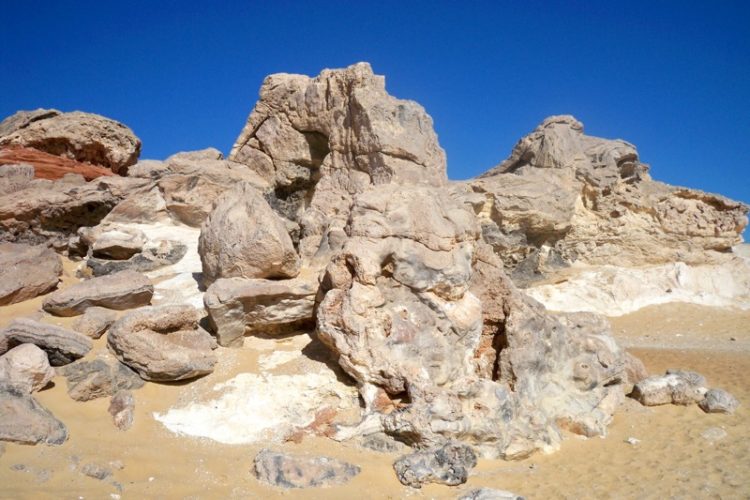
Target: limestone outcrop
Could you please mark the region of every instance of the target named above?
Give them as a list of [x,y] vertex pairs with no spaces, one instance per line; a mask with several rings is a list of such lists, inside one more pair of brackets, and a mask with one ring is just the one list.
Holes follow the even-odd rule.
[[481,222],[484,240],[491,244],[515,279],[524,284],[545,273],[575,262],[594,265],[609,264],[632,266],[680,261],[689,264],[701,264],[720,260],[741,240],[740,235],[747,224],[747,206],[720,196],[664,184],[650,179],[648,166],[641,163],[635,146],[624,141],[603,139],[583,134],[583,124],[571,116],[551,116],[516,144],[509,158],[476,179],[456,184],[455,190],[477,214]]
[[54,289],[57,285],[63,269],[60,257],[52,250],[46,247],[7,243],[0,243],[0,306],[24,301],[46,293]]
[[260,98],[232,149],[229,159],[248,166],[270,183],[269,204],[292,224],[292,234],[303,260],[308,262],[317,256],[317,267],[323,267],[339,246],[353,196],[366,190],[371,186],[385,183],[443,185],[447,182],[445,155],[432,128],[432,120],[420,105],[414,102],[396,99],[386,93],[384,76],[374,75],[368,63],[360,63],[341,70],[325,70],[314,79],[304,75],[276,74],[266,78],[260,90]]
[[56,110],[39,109],[34,111],[20,111],[0,122],[0,146],[21,146],[36,149],[50,154],[105,167],[117,174],[125,174],[129,166],[135,164],[140,154],[141,142],[126,125],[96,114],[77,112],[62,113]]

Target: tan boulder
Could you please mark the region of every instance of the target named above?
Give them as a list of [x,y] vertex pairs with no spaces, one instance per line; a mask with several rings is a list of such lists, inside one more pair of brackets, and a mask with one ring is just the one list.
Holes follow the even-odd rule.
[[36,345],[27,343],[16,346],[0,357],[0,384],[8,384],[26,393],[36,392],[42,389],[51,381],[56,373],[50,364],[46,353]]
[[253,278],[292,278],[299,273],[300,261],[283,221],[276,214],[255,188],[248,183],[242,183],[218,200],[216,207],[202,227],[198,248],[203,266],[204,282],[209,284],[220,278],[236,277]]
[[52,250],[44,246],[33,246],[9,243],[0,243],[0,306],[24,301],[49,292],[57,286],[62,270],[62,262],[59,256]]
[[143,274],[128,270],[105,276],[92,278],[76,284],[54,293],[45,298],[42,307],[45,311],[58,316],[74,316],[82,314],[89,308],[98,306],[116,310],[130,309],[149,304],[153,295],[154,287],[150,280]]

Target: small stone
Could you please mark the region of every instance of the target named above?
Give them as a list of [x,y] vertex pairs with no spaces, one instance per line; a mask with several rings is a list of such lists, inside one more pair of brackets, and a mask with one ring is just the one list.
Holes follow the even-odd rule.
[[319,487],[344,484],[360,473],[360,468],[352,464],[327,457],[321,456],[308,457],[291,455],[264,449],[256,457],[254,461],[254,473],[258,479],[271,485],[283,488],[296,488]]
[[[135,402],[132,393],[128,391],[120,391],[113,396],[108,407],[108,411],[112,417],[115,425],[118,429],[123,431],[127,430],[132,426],[134,417],[134,410]],[[121,468],[124,467],[120,461]]]
[[635,446],[639,444],[640,444],[641,440],[638,439],[633,437],[629,437],[624,441],[628,444]]
[[435,483],[455,486],[466,482],[471,468],[475,467],[477,463],[477,458],[472,448],[465,444],[458,442],[450,442],[442,446],[429,450],[416,452],[403,456],[396,461],[393,466],[399,480],[402,484],[416,488],[420,488],[427,483]]
[[732,414],[736,410],[740,403],[735,397],[728,392],[722,389],[710,389],[706,394],[704,399],[698,403],[700,408],[707,413],[719,413]]
[[109,469],[94,463],[90,463],[83,466],[80,472],[89,477],[100,480],[104,480],[112,475],[112,471]]
[[472,490],[466,494],[459,497],[458,500],[524,500],[524,497],[508,491],[488,488],[481,488]]

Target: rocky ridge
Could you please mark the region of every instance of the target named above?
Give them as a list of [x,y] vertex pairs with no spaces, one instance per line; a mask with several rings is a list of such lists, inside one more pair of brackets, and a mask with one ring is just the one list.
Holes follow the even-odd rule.
[[[52,365],[66,365],[91,351],[90,338],[104,335],[116,360],[82,361],[65,368],[75,399],[112,396],[110,411],[119,429],[131,426],[136,383],[117,381],[132,369],[144,380],[161,382],[199,378],[221,365],[222,347],[242,347],[244,336],[290,337],[307,331],[357,387],[363,403],[360,419],[336,419],[336,409],[320,408],[310,423],[295,429],[292,435],[323,434],[342,441],[386,435],[415,449],[397,461],[395,469],[403,483],[416,487],[434,481],[452,485],[464,483],[477,457],[516,459],[558,449],[567,431],[584,436],[604,436],[615,411],[634,385],[636,398],[651,384],[640,362],[617,345],[605,320],[595,314],[576,312],[553,314],[519,288],[580,265],[598,266],[617,258],[623,266],[727,263],[747,221],[747,207],[726,198],[653,182],[633,145],[584,135],[582,124],[570,116],[551,117],[518,143],[508,159],[476,180],[448,182],[445,159],[429,116],[419,104],[387,95],[384,79],[362,63],[340,70],[326,70],[316,77],[280,74],[265,79],[257,102],[227,159],[214,149],[177,154],[163,161],[136,161],[141,143],[121,127],[80,113],[36,112],[15,115],[0,124],[0,143],[42,148],[49,153],[97,163],[125,176],[35,178],[35,166],[0,166],[0,241],[48,246],[79,260],[83,282],[47,295],[43,309],[56,315],[84,315],[75,325],[83,334],[21,319],[0,333],[3,373],[15,373],[12,351],[31,343],[46,352]],[[303,475],[293,460],[270,452],[256,458],[256,473],[270,483],[283,476],[282,486],[318,486],[329,465],[345,478],[359,472],[356,466],[317,459],[305,462]],[[11,421],[6,439],[60,443],[66,434],[30,396],[16,387],[0,390],[0,410],[22,408],[48,430],[24,435]],[[708,411],[733,411],[737,402],[719,390],[698,389],[694,400]],[[63,131],[99,140],[111,154],[85,145],[83,139],[59,140]],[[57,284],[51,275],[42,285],[30,282],[28,295],[46,294]],[[0,257],[19,254],[13,247],[0,245]],[[129,310],[116,318],[102,309]],[[328,390],[325,381],[308,390]],[[163,419],[179,428],[172,415]]]

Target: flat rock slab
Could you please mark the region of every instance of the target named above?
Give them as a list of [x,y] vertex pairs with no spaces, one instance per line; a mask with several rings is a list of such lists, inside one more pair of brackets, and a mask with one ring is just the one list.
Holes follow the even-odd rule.
[[254,473],[259,480],[277,487],[286,488],[301,488],[330,486],[344,484],[360,473],[360,469],[358,466],[331,458],[320,456],[312,457],[286,454],[264,449],[254,459]]
[[217,358],[213,351],[217,346],[212,336],[198,325],[200,317],[199,311],[189,305],[169,305],[165,306],[141,308],[125,315],[111,326],[108,335],[108,345],[117,358],[123,363],[135,370],[144,380],[159,381],[172,381],[188,379],[207,374],[213,371]]
[[60,366],[68,364],[86,355],[92,348],[92,343],[90,339],[79,333],[63,328],[24,318],[20,318],[11,322],[9,326],[0,332],[0,354],[4,354],[8,350],[21,344],[33,344],[45,351],[52,366]]
[[399,480],[402,484],[416,488],[421,488],[424,483],[437,483],[452,486],[466,483],[470,470],[477,465],[477,457],[470,446],[457,442],[451,442],[439,447],[413,453],[403,456],[396,461],[393,466]]
[[24,444],[36,444],[42,442],[48,444],[61,444],[66,441],[68,434],[65,425],[54,417],[49,411],[44,408],[31,396],[13,388],[5,386],[0,386],[0,441],[7,441]]
[[66,378],[68,387],[68,393],[71,398],[78,401],[87,401],[98,398],[111,396],[121,390],[141,388],[144,384],[143,380],[132,370],[115,359],[100,359],[91,360],[81,360],[58,369],[58,373]]
[[149,304],[153,295],[154,289],[153,285],[147,277],[140,273],[128,270],[110,275],[93,278],[74,285],[54,293],[47,297],[42,306],[45,311],[58,316],[72,316],[83,314],[88,308],[98,306],[110,309],[121,310],[131,309]]
[[44,246],[34,246],[22,244],[2,243],[0,247],[0,305],[11,304],[27,300],[46,293],[52,290],[57,286],[59,278],[62,272],[62,262],[59,256],[52,250]]
[[277,280],[234,278],[222,278],[212,284],[204,296],[204,303],[209,315],[209,321],[217,336],[219,344],[223,346],[241,346],[244,333],[261,333],[267,335],[282,334],[301,326],[307,322],[312,322],[317,284],[301,278],[289,280]]

